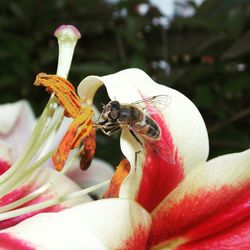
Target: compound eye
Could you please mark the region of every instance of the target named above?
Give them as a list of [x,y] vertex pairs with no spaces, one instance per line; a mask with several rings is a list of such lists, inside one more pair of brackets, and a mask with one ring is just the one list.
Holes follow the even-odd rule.
[[120,105],[118,101],[112,101],[111,106],[113,111],[114,110],[119,110],[120,109]]

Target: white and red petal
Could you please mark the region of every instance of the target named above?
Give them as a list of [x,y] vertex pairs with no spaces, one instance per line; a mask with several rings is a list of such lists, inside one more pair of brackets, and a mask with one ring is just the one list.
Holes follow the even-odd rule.
[[11,167],[11,149],[5,142],[0,140],[0,176],[5,172]]
[[160,244],[169,245],[176,241],[185,242],[196,241],[201,239],[208,238],[217,233],[222,233],[230,228],[235,227],[249,218],[250,210],[249,204],[250,200],[250,150],[239,153],[225,155],[214,159],[206,163],[203,167],[199,167],[190,172],[186,179],[167,197],[163,201],[152,213],[153,220],[149,243],[153,246]]
[[176,248],[175,250],[202,250],[206,249],[221,250],[225,250],[223,249],[230,250],[246,250],[250,249],[250,220],[248,215],[248,219],[241,222],[232,227],[230,227],[226,230],[217,234],[215,234],[210,237],[196,241],[188,243],[187,243]]
[[[198,110],[190,100],[178,91],[156,83],[145,73],[138,69],[127,69],[114,74],[101,77],[95,76],[90,76],[84,79],[80,84],[78,88],[78,92],[81,97],[90,103],[92,103],[95,93],[100,86],[104,84],[111,100],[117,100],[123,103],[129,103],[140,100],[145,97],[149,97],[157,95],[168,95],[171,99],[171,103],[157,115],[153,115],[153,117],[161,128],[162,132],[162,138],[157,142],[153,142],[164,145],[156,145],[166,149],[166,156],[160,157],[158,152],[148,146],[144,153],[138,154],[137,164],[135,172],[135,152],[140,150],[141,146],[137,142],[126,129],[123,130],[121,142],[121,147],[124,154],[131,164],[131,170],[129,175],[125,180],[120,191],[120,197],[135,199],[149,211],[153,210],[162,199],[178,185],[191,168],[201,165],[206,161],[208,154],[208,140],[207,133],[204,122]],[[166,160],[169,156],[170,160]]]
[[[22,242],[28,246],[38,249],[121,249],[125,250],[144,249],[146,245],[151,223],[151,217],[142,207],[135,202],[124,199],[106,199],[80,205],[65,210],[58,213],[40,214],[21,223],[14,227],[0,231],[0,237],[8,237]],[[1,240],[0,247],[1,249]]]
[[7,233],[1,233],[0,231],[0,246],[2,250],[12,250],[16,249],[29,250],[35,250],[35,248],[28,243],[22,240],[20,240],[15,237],[14,237]]
[[[63,175],[52,169],[46,168],[39,168],[26,183],[20,187],[12,191],[0,199],[0,207],[2,207],[18,200],[26,196],[34,191],[40,187],[50,182],[54,182],[46,191],[41,194],[30,201],[16,208],[24,208],[31,205],[35,204],[58,197],[66,195],[76,191],[80,190],[80,187],[67,177]],[[37,210],[33,212],[26,213],[19,216],[13,218],[0,221],[0,229],[7,228],[16,224],[23,220],[42,212],[60,211],[65,208],[70,207],[83,202],[91,201],[91,197],[87,196],[80,197],[69,202],[65,202],[60,204]]]
[[8,170],[11,166],[7,161],[0,159],[0,176]]
[[5,141],[0,140],[0,159],[3,161],[9,162],[10,164],[11,160],[11,149],[9,145],[4,142]]
[[30,106],[26,101],[19,101],[14,103],[8,104],[0,105],[0,139],[10,146],[12,153],[11,157],[13,162],[15,161],[22,151],[24,146],[28,140],[33,128],[35,124],[35,118]]
[[[69,223],[68,227],[60,228],[60,237],[64,238],[63,245],[59,240],[57,243],[56,239],[58,239],[57,234],[58,232],[53,231],[49,230],[46,226],[48,224],[47,221],[45,226],[44,223],[41,223],[40,228],[44,231],[39,232],[42,239],[46,237],[46,240],[37,239],[33,236],[31,240],[23,240],[17,232],[16,236],[11,233],[0,233],[0,249],[7,250],[13,250],[17,249],[28,250],[40,250],[44,249],[49,250],[59,249],[63,250],[71,249],[96,250],[94,249],[103,250],[107,249],[103,245],[99,240],[84,229],[81,230],[81,235],[77,235]],[[51,217],[47,214],[46,216],[46,220],[52,220],[57,223],[61,222],[56,221]],[[49,231],[50,234],[45,233]],[[47,241],[46,244],[43,242]],[[65,240],[68,239],[68,241]]]

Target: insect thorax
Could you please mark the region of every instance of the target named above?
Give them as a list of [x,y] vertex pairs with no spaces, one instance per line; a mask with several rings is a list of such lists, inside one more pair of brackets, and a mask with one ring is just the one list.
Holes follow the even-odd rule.
[[120,109],[119,121],[122,122],[127,123],[131,123],[133,124],[142,121],[144,117],[144,114],[138,108],[131,105],[122,105]]

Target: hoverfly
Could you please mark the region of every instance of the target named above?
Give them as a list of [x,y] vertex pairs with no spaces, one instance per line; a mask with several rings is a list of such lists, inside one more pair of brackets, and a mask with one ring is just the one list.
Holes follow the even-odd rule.
[[173,163],[173,160],[167,143],[156,143],[157,141],[162,140],[161,135],[161,129],[157,122],[153,119],[151,115],[157,114],[168,106],[171,101],[171,97],[167,95],[157,95],[155,96],[149,97],[129,104],[125,103],[121,103],[115,100],[114,101],[110,101],[107,105],[103,105],[103,109],[99,117],[102,121],[99,122],[95,125],[102,130],[102,132],[109,136],[125,127],[129,129],[134,138],[141,144],[142,148],[147,144],[150,147],[163,159],[168,162]]

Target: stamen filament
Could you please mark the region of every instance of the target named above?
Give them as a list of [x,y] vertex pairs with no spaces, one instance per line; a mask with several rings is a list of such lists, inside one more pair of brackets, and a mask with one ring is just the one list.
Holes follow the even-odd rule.
[[37,148],[35,145],[39,144],[42,142],[39,140],[43,135],[42,131],[46,130],[47,126],[45,126],[48,121],[50,121],[53,114],[55,113],[51,111],[51,104],[55,102],[55,98],[51,98],[46,106],[46,107],[36,125],[33,131],[29,141],[26,146],[19,159],[14,163],[10,169],[0,176],[0,185],[10,178],[13,174],[17,173],[18,168],[25,166],[25,163],[29,162],[33,156],[35,150],[37,153]]
[[[78,159],[80,154],[81,154],[82,148],[76,150],[75,155],[70,158],[67,161],[63,170],[59,173],[52,179],[51,178],[50,182],[40,187],[31,193],[30,193],[24,197],[8,204],[4,206],[0,207],[0,213],[6,212],[10,210],[20,206],[27,202],[32,200],[46,191],[51,187],[62,174],[65,174],[69,168],[74,162],[74,161]],[[33,168],[36,169],[42,164],[50,158],[55,153],[55,149],[43,156],[43,158],[39,160],[39,164],[38,162],[36,163],[27,170],[25,172],[32,171]]]
[[58,197],[42,202],[27,207],[21,208],[3,213],[0,214],[0,221],[12,218],[28,213],[34,212],[34,211],[49,207],[55,205],[78,198],[84,195],[94,191],[110,183],[110,180],[108,180],[101,183],[79,191],[77,191],[68,195]]
[[[28,167],[33,158],[41,147],[44,142],[55,129],[58,128],[58,124],[60,124],[62,120],[63,114],[63,109],[57,109],[54,115],[54,119],[50,119],[50,123],[44,132],[44,133],[38,135],[38,136],[37,140],[33,143],[33,147],[31,148],[29,153],[27,153],[25,158],[20,161],[16,162],[7,172],[14,168],[15,172],[12,171],[9,175],[1,185],[0,198],[2,197],[9,192],[20,185],[19,179],[23,178],[24,180],[22,182],[32,175],[32,174],[35,170],[37,168],[41,165],[40,161],[38,160],[36,168],[29,169]],[[42,160],[42,163],[46,162]],[[24,170],[23,166],[26,166]],[[28,172],[26,171],[25,170],[25,169],[29,171]],[[28,175],[26,174],[29,173]]]
[[53,154],[56,151],[54,150],[52,151],[51,151],[36,162],[29,168],[26,169],[22,172],[18,174],[17,173],[15,178],[13,175],[11,179],[10,177],[1,187],[1,190],[0,197],[2,197],[16,188],[20,186],[26,181],[30,178],[37,168],[38,168],[49,159],[50,159]]
[[47,183],[31,193],[30,193],[24,197],[8,204],[2,207],[0,207],[0,213],[6,212],[11,210],[24,204],[34,199],[40,195],[47,190],[50,185],[50,183]]
[[[57,103],[61,104],[61,100],[52,93],[50,98],[33,131],[31,136],[20,157],[7,171],[0,176],[0,198],[17,188],[21,187],[33,175],[36,170],[50,158],[55,152],[55,150],[47,152],[51,143],[63,120],[64,114],[68,114],[67,109],[61,108]],[[74,155],[67,160],[64,168],[61,173],[59,173],[50,179],[49,182],[39,187],[35,190],[35,182],[28,183],[34,191],[19,199],[4,206],[0,207],[0,221],[18,216],[24,214],[32,212],[61,203],[65,201],[71,200],[93,191],[107,184],[109,181],[104,182],[86,189],[66,195],[62,195],[58,197],[36,204],[21,208],[15,209],[16,208],[34,199],[48,190],[56,181],[61,175],[65,173],[72,164],[80,155],[81,149],[76,149]],[[80,38],[80,34],[75,27],[66,25],[56,30],[55,35],[58,39],[59,51],[59,58],[58,62],[57,75],[66,78],[68,74],[75,46],[78,39]],[[79,100],[76,98],[80,98],[72,90],[68,92],[72,95],[72,100],[70,99],[71,95],[67,96],[66,97],[75,109],[73,113],[73,117],[82,113],[82,107]],[[66,81],[68,80],[63,80],[63,81],[69,89],[72,85]],[[58,87],[60,91],[60,83]],[[9,211],[14,208],[15,210]]]

